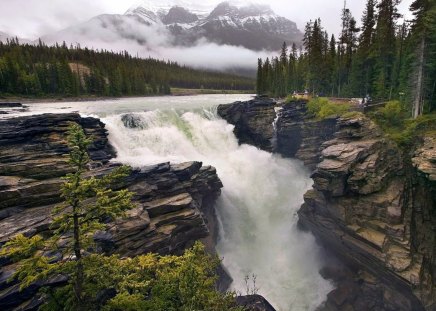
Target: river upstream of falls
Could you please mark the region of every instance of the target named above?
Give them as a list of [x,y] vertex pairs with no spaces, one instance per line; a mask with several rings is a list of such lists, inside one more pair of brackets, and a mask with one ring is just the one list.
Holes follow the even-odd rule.
[[[247,145],[239,146],[231,125],[216,115],[216,105],[250,98],[246,95],[206,95],[201,96],[145,98],[135,98],[90,102],[29,104],[29,111],[19,115],[78,111],[83,115],[100,117],[106,125],[111,143],[117,151],[117,161],[136,167],[164,162],[182,162],[196,160],[215,167],[224,187],[216,207],[220,225],[220,235],[217,247],[217,252],[234,281],[231,289],[243,295],[247,294],[246,276],[251,276],[248,281],[249,291],[257,290],[279,311],[315,310],[326,298],[327,293],[333,289],[332,285],[318,274],[321,267],[320,251],[311,234],[297,230],[297,212],[302,203],[304,194],[311,186],[310,174],[299,161],[280,157]],[[127,128],[121,119],[124,113],[133,113],[137,121],[136,128]],[[254,285],[253,274],[256,280]]]

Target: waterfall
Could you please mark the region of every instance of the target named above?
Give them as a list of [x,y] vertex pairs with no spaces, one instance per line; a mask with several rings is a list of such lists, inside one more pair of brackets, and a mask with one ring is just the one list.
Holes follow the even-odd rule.
[[279,120],[280,114],[281,109],[282,111],[282,107],[275,107],[274,109],[276,116],[274,120],[272,125],[273,127],[273,136],[271,142],[273,152],[277,150],[277,124]]
[[[239,145],[233,131],[233,126],[216,116],[215,110],[198,109],[185,112],[178,110],[153,110],[134,114],[136,127],[131,129],[124,125],[121,115],[112,115],[103,119],[109,132],[110,143],[117,149],[117,161],[136,166],[165,162],[201,161],[206,165],[213,165],[216,169],[224,187],[216,206],[221,229],[217,250],[233,280],[232,289],[246,295],[246,286],[245,277],[255,275],[257,292],[264,296],[279,310],[313,310],[325,300],[327,294],[332,288],[331,284],[320,276],[318,272],[321,266],[319,250],[311,234],[302,232],[297,229],[297,212],[302,202],[303,194],[311,185],[308,171],[296,160],[284,159],[248,145]],[[254,286],[251,278],[248,282],[252,291]]]

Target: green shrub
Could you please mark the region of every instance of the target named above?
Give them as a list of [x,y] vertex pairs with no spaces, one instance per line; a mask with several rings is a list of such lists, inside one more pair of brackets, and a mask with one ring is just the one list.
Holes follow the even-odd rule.
[[178,310],[182,311],[197,310],[219,311],[224,310],[234,311],[243,309],[234,306],[235,301],[233,293],[222,294],[215,290],[216,274],[216,269],[219,263],[218,259],[207,254],[202,243],[196,243],[193,248],[188,250],[181,256],[159,256],[155,254],[150,254],[124,260],[117,259],[100,266],[107,271],[111,271],[110,276],[117,292],[116,296],[107,303],[103,310],[108,311],[136,311],[149,310],[157,311]]
[[396,101],[390,101],[383,107],[374,112],[370,113],[369,115],[380,127],[385,133],[401,147],[405,149],[410,148],[419,136],[426,135],[426,134],[436,132],[436,113],[422,115],[415,119],[411,119],[407,112],[403,108],[400,102]]
[[390,102],[386,103],[384,107],[380,109],[380,112],[385,120],[387,122],[391,125],[400,125],[404,119],[405,118],[405,114],[403,110],[403,108],[400,102],[398,101],[388,101]]
[[346,113],[350,111],[350,105],[341,103],[334,103],[330,102],[327,98],[317,97],[319,98],[314,98],[309,101],[308,106],[308,112],[315,117],[319,119],[323,119],[334,116],[341,116]]

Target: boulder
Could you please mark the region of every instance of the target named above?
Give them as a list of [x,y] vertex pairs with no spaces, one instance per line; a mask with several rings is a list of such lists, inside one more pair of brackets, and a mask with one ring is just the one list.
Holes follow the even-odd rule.
[[237,296],[236,301],[237,305],[242,307],[247,311],[275,311],[275,310],[265,298],[259,295],[249,295],[245,296]]

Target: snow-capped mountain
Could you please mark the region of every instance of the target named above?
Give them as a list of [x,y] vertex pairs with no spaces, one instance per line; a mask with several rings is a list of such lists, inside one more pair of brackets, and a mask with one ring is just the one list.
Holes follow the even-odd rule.
[[301,40],[302,36],[295,23],[274,13],[268,5],[252,4],[244,4],[232,2],[223,2],[212,8],[207,1],[201,5],[194,6],[183,0],[174,0],[155,3],[148,1],[133,7],[126,12],[125,16],[135,16],[142,19],[148,25],[165,25],[174,36],[174,45],[190,45],[203,38],[215,43],[242,46],[254,50],[278,50],[284,41],[290,43],[294,42],[298,44]]
[[274,51],[279,50],[283,42],[300,44],[302,36],[295,23],[274,13],[268,6],[256,4],[241,4],[234,1],[221,3],[214,7],[212,0],[205,0],[200,4],[193,4],[185,0],[166,0],[160,1],[154,0],[144,1],[132,7],[124,15],[108,14],[97,16],[86,22],[43,37],[42,40],[50,44],[56,42],[78,43],[91,42],[96,47],[111,49],[111,42],[127,44],[132,43],[143,45],[149,50],[153,50],[157,44],[175,47],[179,46],[190,47],[205,41],[221,45],[240,46],[255,51],[263,50]]
[[[161,12],[165,13],[169,11],[172,7],[181,7],[199,16],[203,16],[207,15],[215,8],[217,0],[203,0],[199,3],[200,2],[193,3],[192,1],[182,0],[140,0],[130,8],[126,13],[126,15],[134,13],[137,8],[141,8],[149,11],[157,13]],[[234,3],[238,0],[230,0]]]

